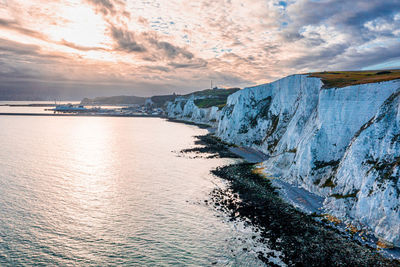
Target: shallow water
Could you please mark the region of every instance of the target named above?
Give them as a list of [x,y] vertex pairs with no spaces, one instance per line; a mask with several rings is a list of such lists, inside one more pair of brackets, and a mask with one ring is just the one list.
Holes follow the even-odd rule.
[[157,266],[179,265],[207,266],[212,264],[227,266],[253,266],[262,265],[253,252],[244,252],[249,237],[255,233],[229,221],[204,203],[214,187],[223,185],[221,181],[209,173],[210,169],[235,161],[228,159],[193,159],[174,152],[192,146],[194,135],[204,134],[205,130],[195,127],[154,118],[59,117],[0,116],[0,265],[59,265],[63,266],[78,265],[126,265]]

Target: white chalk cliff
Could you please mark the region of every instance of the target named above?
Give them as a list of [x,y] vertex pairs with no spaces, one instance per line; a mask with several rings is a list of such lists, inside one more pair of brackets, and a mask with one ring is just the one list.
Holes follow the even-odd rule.
[[183,98],[178,98],[173,102],[168,102],[166,109],[167,116],[170,118],[198,123],[208,124],[214,127],[218,126],[218,120],[220,113],[219,107],[214,106],[207,108],[200,108],[193,102],[197,99],[200,99],[201,97],[196,98],[195,96],[192,96],[188,98],[181,97]]
[[266,172],[290,183],[304,188],[325,198],[324,206],[332,214],[340,218],[350,220],[357,224],[367,226],[379,237],[395,245],[400,246],[400,124],[400,80],[351,86],[340,88],[324,88],[320,78],[312,78],[305,75],[293,75],[271,83],[243,89],[229,96],[226,106],[220,111],[215,107],[204,110],[197,107],[192,100],[178,101],[168,104],[167,112],[169,116],[193,121],[218,125],[217,134],[224,141],[255,148],[269,155],[269,159],[263,163]]

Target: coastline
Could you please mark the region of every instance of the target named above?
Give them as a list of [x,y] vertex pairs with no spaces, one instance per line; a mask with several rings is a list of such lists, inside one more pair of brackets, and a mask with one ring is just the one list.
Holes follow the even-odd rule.
[[[342,264],[351,265],[400,266],[399,258],[386,251],[380,253],[373,243],[364,240],[362,234],[349,231],[348,226],[323,213],[322,206],[323,198],[309,192],[302,188],[296,187],[276,178],[260,175],[258,163],[264,161],[266,156],[260,152],[249,148],[233,146],[221,142],[227,151],[243,159],[244,162],[221,167],[211,171],[214,175],[228,181],[230,185],[229,191],[223,191],[213,192],[211,201],[217,210],[230,214],[233,220],[250,220],[252,225],[259,227],[263,233],[265,244],[277,250],[282,249],[287,258],[281,258],[284,262],[290,265],[307,263],[308,266],[321,266],[321,264],[338,265]],[[276,240],[282,238],[278,236],[272,237],[271,232],[277,232],[282,234],[282,229],[286,229],[292,234],[287,237],[286,245],[281,241],[277,245]],[[221,141],[214,134],[216,130],[208,125],[200,124],[201,128],[206,129],[217,141]],[[275,204],[280,208],[274,210],[273,214],[267,212],[270,220],[266,220],[264,210],[271,210],[271,202]],[[264,202],[256,204],[259,199],[258,195],[267,196],[268,204]],[[268,264],[273,265],[273,261],[260,254],[259,258]],[[197,123],[178,120],[169,120],[176,122],[199,126]],[[261,181],[261,185],[250,188],[255,184],[253,180]],[[201,153],[205,151],[195,149],[187,152]],[[221,148],[212,144],[210,150]],[[299,247],[308,247],[308,251]],[[293,218],[297,223],[291,223]],[[293,242],[298,244],[293,247]],[[202,145],[209,146],[203,142]]]
[[[295,186],[283,181],[278,178],[273,177],[269,177],[263,176],[269,179],[282,198],[290,204],[304,212],[308,214],[316,213],[317,214],[322,214],[322,206],[323,198],[302,188]],[[240,158],[242,158],[245,162],[255,164],[255,171],[260,170],[257,164],[262,162],[268,159],[268,156],[261,152],[255,149],[247,147],[232,145],[228,145],[228,150]],[[167,118],[168,121],[182,123],[197,126],[203,129],[207,129],[210,134],[215,136],[216,128],[206,124],[202,124],[181,120]],[[260,171],[259,175],[263,175]],[[210,145],[209,143],[204,145]]]
[[166,120],[170,122],[181,123],[189,125],[196,126],[202,129],[206,129],[210,132],[208,133],[212,133],[216,130],[211,125],[198,123],[189,121],[182,120],[170,118],[165,116],[161,117],[160,115],[161,118],[165,118]]
[[164,116],[160,115],[153,115],[127,114],[98,114],[78,113],[0,113],[0,116],[45,116],[66,117],[148,117],[165,118]]

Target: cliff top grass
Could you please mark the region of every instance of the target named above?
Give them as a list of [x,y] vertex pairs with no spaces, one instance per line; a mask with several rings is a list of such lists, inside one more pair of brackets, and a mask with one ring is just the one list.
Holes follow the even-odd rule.
[[338,88],[355,85],[362,84],[382,82],[391,80],[400,79],[400,68],[395,70],[387,70],[365,71],[329,71],[313,73],[308,73],[310,77],[315,77],[320,78],[324,84],[324,88]]
[[227,99],[228,96],[240,90],[240,88],[231,88],[227,89],[221,89],[217,90],[207,89],[202,91],[198,91],[184,96],[188,96],[192,95],[206,97],[202,99],[197,99],[193,102],[200,108],[208,108],[213,106],[217,106],[220,110],[221,109],[226,105]]
[[225,98],[206,98],[204,99],[198,99],[194,101],[195,105],[200,108],[210,108],[208,107],[216,106],[220,109],[221,109],[226,105],[227,99]]
[[218,97],[226,97],[234,93],[239,90],[241,89],[239,88],[230,88],[226,89],[221,89],[215,90],[211,89],[207,89],[200,91],[198,91],[184,95],[182,96],[188,96],[192,95],[199,96]]

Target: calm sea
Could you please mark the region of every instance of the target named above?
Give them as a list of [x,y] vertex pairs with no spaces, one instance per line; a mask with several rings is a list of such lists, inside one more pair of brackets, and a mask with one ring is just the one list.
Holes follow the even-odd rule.
[[205,134],[205,130],[195,127],[154,118],[57,117],[0,116],[0,266],[56,266],[113,266],[118,265],[141,266],[211,266],[255,266],[262,265],[248,241],[253,234],[252,230],[231,222],[221,214],[204,204],[204,200],[209,198],[209,193],[217,186],[224,186],[223,182],[209,173],[210,169],[235,161],[228,159],[217,159],[191,158],[175,152],[193,146],[194,135]]

